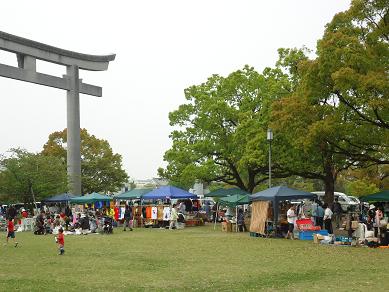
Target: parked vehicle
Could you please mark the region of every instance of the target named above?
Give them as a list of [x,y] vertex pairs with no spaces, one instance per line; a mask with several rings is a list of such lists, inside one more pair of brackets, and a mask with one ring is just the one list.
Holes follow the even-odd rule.
[[[346,212],[350,206],[352,209],[356,209],[359,205],[359,203],[351,198],[345,194],[340,192],[334,192],[334,198],[338,198],[338,202],[339,202],[341,206],[343,211]],[[312,192],[312,193],[317,195],[319,200],[324,201],[323,199],[324,197],[325,192],[323,191],[314,191],[316,192]]]

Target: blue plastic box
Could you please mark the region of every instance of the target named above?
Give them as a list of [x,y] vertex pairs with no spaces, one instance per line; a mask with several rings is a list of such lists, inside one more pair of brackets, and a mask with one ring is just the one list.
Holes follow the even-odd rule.
[[313,234],[319,234],[324,236],[328,236],[328,231],[326,230],[320,230],[316,231],[303,231],[299,232],[299,239],[302,240],[313,240]]

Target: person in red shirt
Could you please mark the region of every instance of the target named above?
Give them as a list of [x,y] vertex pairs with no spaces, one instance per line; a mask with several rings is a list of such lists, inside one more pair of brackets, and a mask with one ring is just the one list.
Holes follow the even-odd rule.
[[58,231],[58,235],[55,239],[58,245],[59,251],[59,255],[63,255],[65,251],[64,248],[64,237],[63,230],[61,227]]
[[10,218],[7,225],[7,235],[6,239],[7,245],[10,237],[13,238],[15,248],[16,246],[17,248],[18,243],[15,238],[15,234],[14,227],[13,219]]
[[28,212],[24,209],[23,208],[21,214],[24,219],[28,217]]

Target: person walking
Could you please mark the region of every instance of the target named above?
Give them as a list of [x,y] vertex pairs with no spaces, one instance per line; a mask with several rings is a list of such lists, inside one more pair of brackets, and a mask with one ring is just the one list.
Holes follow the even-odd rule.
[[324,221],[324,225],[326,230],[327,230],[329,234],[333,234],[332,221],[333,212],[332,211],[329,207],[328,204],[324,204],[323,207],[324,209],[325,207],[324,214],[324,218],[323,216]]
[[177,225],[178,214],[176,208],[176,204],[174,204],[171,210],[170,217],[170,222],[169,229],[173,229],[173,225],[175,228]]
[[13,219],[9,218],[8,220],[7,227],[7,231],[6,244],[8,244],[9,238],[12,238],[14,242],[14,247],[16,247],[18,246],[18,242],[16,241],[15,236],[14,224]]
[[297,219],[296,213],[296,209],[294,205],[291,205],[288,211],[287,212],[288,230],[286,237],[287,240],[290,236],[293,241],[294,238],[294,233],[293,235],[294,227],[295,223]]
[[243,209],[239,209],[238,213],[237,220],[239,231],[240,232],[247,232],[247,231],[244,220],[244,214]]
[[319,227],[323,228],[323,224],[324,210],[320,202],[318,202],[317,209],[317,216],[316,220],[317,222],[316,226],[321,226]]
[[341,205],[338,200],[336,197],[333,206],[333,211],[334,219],[336,226],[337,229],[339,229],[340,225],[340,223],[342,215],[342,209]]
[[130,228],[130,231],[133,231],[132,225],[130,223],[132,219],[132,209],[131,207],[127,205],[125,209],[124,216],[124,227],[123,231],[126,231],[126,227]]
[[63,230],[61,227],[58,231],[58,236],[56,237],[55,238],[56,243],[58,244],[59,254],[59,255],[63,255],[65,251],[64,248],[64,237]]

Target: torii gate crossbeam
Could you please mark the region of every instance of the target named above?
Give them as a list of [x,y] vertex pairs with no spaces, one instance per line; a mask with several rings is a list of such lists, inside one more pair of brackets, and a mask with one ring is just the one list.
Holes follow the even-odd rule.
[[[101,56],[84,54],[79,53],[58,48],[3,32],[0,31],[0,50],[11,52],[16,54],[18,63],[18,67],[9,66],[4,64],[0,64],[0,76],[18,80],[42,85],[62,89],[67,91],[67,169],[70,182],[70,193],[77,195],[81,195],[81,168],[80,145],[80,116],[79,93],[101,97],[103,88],[96,86],[84,83],[79,78],[79,70],[100,71],[107,70],[109,62],[115,60],[115,54]],[[66,74],[62,78],[37,72],[36,69],[36,59],[66,66]]]

